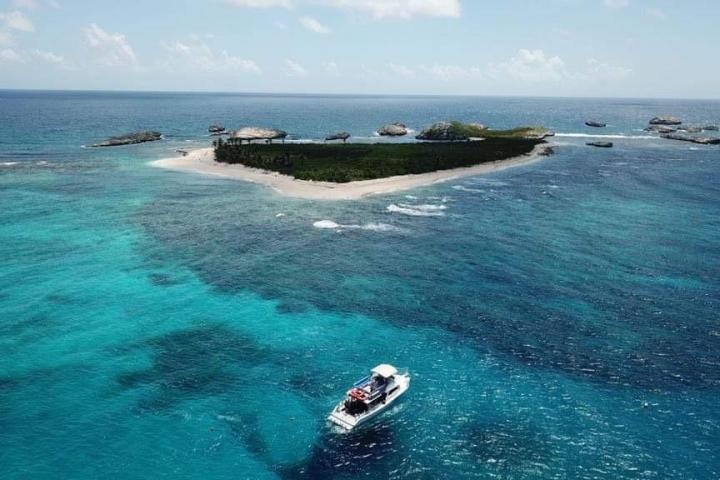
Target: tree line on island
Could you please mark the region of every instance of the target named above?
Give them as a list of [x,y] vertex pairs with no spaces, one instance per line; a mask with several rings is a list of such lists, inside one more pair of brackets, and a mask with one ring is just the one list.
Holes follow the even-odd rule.
[[458,122],[443,122],[423,131],[417,138],[437,141],[362,144],[344,142],[344,135],[336,135],[343,143],[273,143],[269,140],[265,143],[254,143],[244,138],[217,139],[213,142],[216,162],[235,164],[281,173],[298,179],[342,183],[359,180],[368,180],[399,175],[416,174],[476,165],[528,154],[551,133],[542,128],[526,127],[509,130],[491,130],[479,124],[471,125]]

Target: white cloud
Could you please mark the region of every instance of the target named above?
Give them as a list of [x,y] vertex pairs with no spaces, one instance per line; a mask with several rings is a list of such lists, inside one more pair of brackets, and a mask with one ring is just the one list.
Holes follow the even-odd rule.
[[41,1],[43,0],[12,0],[13,5],[18,8],[29,10],[36,10],[40,8],[44,5],[54,9],[58,9],[61,7],[57,1],[53,0]]
[[49,51],[45,51],[38,49],[34,49],[32,53],[34,57],[42,61],[53,64],[64,64],[65,60],[63,56],[54,53]]
[[11,34],[7,32],[3,31],[0,30],[0,46],[7,46],[12,44],[13,43],[13,39]]
[[590,80],[611,81],[621,80],[627,77],[632,73],[632,69],[624,67],[616,66],[606,63],[601,62],[593,58],[589,58],[586,63],[586,70],[583,75],[587,76]]
[[351,9],[369,13],[377,19],[394,18],[407,19],[420,16],[435,17],[459,17],[461,13],[460,3],[459,0],[327,0],[328,4],[335,7]]
[[396,64],[392,63],[387,66],[395,75],[406,79],[415,78],[416,75],[414,70],[404,65]]
[[19,63],[23,63],[23,59],[12,49],[7,48],[0,51],[0,62]]
[[473,76],[481,77],[482,76],[479,68],[475,67],[469,67],[469,68],[456,65],[452,65],[434,64],[435,65],[428,66],[422,65],[422,70],[439,80],[447,82],[462,78],[465,78]]
[[21,12],[16,10],[9,12],[0,12],[0,21],[4,24],[6,28],[26,32],[34,32],[35,30],[33,23]]
[[604,4],[606,7],[613,8],[625,8],[629,6],[629,0],[604,0]]
[[105,31],[96,24],[92,24],[84,29],[86,41],[99,55],[98,59],[103,65],[110,66],[137,65],[137,59],[134,51],[124,35],[120,33],[109,33]]
[[317,33],[321,34],[325,34],[330,33],[330,29],[323,25],[317,20],[311,17],[304,16],[299,19],[299,20],[303,27],[308,30]]
[[165,60],[164,66],[173,69],[179,69],[194,68],[206,72],[239,72],[257,74],[261,73],[260,67],[253,61],[229,54],[226,50],[221,51],[218,55],[208,45],[200,41],[195,38],[188,42],[177,41],[163,46],[168,55]]
[[534,50],[520,49],[516,55],[507,61],[502,63],[498,66],[493,68],[496,77],[506,75],[514,79],[529,82],[556,81],[560,80],[568,76],[564,61],[559,56],[546,56],[544,52],[538,49]]
[[250,8],[268,8],[275,7],[292,8],[293,4],[292,0],[224,0],[229,4],[239,7]]
[[286,75],[293,77],[304,77],[310,73],[300,64],[291,59],[285,59],[285,69]]
[[664,11],[660,9],[656,8],[648,8],[646,11],[647,15],[658,19],[665,19],[666,15]]
[[36,10],[39,6],[39,4],[37,0],[13,0],[13,2],[12,2],[15,6],[19,8],[23,8],[31,10]]
[[327,62],[323,63],[323,68],[326,74],[333,77],[340,77],[341,73],[337,63],[336,63],[332,61],[331,62]]
[[228,4],[239,7],[250,8],[268,8],[277,7],[291,9],[298,5],[304,4],[315,5],[320,4],[332,7],[359,11],[364,13],[368,13],[377,19],[393,18],[408,19],[415,17],[459,17],[461,13],[460,0],[223,0]]

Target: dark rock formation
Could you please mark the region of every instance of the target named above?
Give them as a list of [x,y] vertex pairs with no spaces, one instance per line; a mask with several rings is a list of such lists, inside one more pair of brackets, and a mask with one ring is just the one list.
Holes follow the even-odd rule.
[[667,134],[661,135],[663,138],[680,141],[690,142],[703,145],[715,145],[720,144],[720,138],[704,137],[695,137],[686,135],[678,134],[674,134]]
[[718,131],[720,130],[720,126],[716,125],[707,125],[702,127],[702,129],[705,131]]
[[453,141],[466,140],[470,137],[466,132],[457,127],[456,122],[440,122],[434,124],[428,128],[422,130],[420,134],[416,136],[416,139],[423,140],[446,141]]
[[671,116],[663,116],[661,117],[656,117],[650,120],[650,125],[678,125],[682,124],[682,121],[675,117]]
[[603,128],[607,126],[607,124],[605,123],[593,121],[586,121],[585,124],[586,126],[598,128]]
[[377,130],[377,133],[381,136],[403,136],[408,133],[406,125],[398,122],[386,125]]
[[225,127],[221,125],[217,124],[213,124],[208,127],[208,132],[212,134],[217,135],[225,133],[226,131]]
[[162,133],[155,131],[142,131],[109,138],[99,143],[92,145],[92,147],[108,147],[142,143],[160,140],[162,137]]
[[600,141],[596,142],[587,142],[586,145],[601,148],[611,148],[615,145],[611,142],[605,142]]
[[325,141],[327,141],[342,140],[344,143],[351,136],[350,133],[346,132],[339,132],[334,134],[328,135],[325,139]]

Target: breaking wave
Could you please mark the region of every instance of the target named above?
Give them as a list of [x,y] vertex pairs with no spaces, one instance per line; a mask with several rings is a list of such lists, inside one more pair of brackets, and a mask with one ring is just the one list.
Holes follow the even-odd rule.
[[312,223],[314,227],[320,229],[330,229],[334,230],[347,229],[363,230],[381,232],[402,232],[403,230],[392,225],[381,223],[373,223],[373,222],[362,225],[351,224],[347,225],[343,224],[339,224],[330,220],[323,220]]
[[451,187],[455,190],[472,193],[485,193],[485,190],[473,188],[466,187],[462,185],[455,185]]
[[404,204],[391,204],[386,207],[387,211],[393,213],[398,213],[413,216],[445,216],[444,210],[448,207],[444,205],[433,205],[429,204],[425,205],[414,205]]
[[656,136],[646,135],[634,135],[612,134],[598,134],[576,133],[556,133],[555,137],[582,138],[589,138],[612,139],[656,139]]

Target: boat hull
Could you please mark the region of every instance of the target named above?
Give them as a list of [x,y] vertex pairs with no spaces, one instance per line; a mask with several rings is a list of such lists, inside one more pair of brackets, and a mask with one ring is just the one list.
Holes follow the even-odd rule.
[[344,400],[339,403],[328,417],[329,421],[345,430],[350,431],[376,417],[381,413],[386,410],[408,390],[410,383],[410,376],[406,374],[396,376],[397,389],[387,396],[385,402],[379,404],[370,410],[362,414],[354,415],[349,414],[344,411]]

